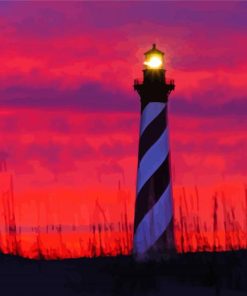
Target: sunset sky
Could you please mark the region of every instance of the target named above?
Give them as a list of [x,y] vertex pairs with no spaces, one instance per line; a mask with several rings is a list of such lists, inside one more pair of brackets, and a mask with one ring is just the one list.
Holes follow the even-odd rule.
[[6,157],[8,170],[13,173],[16,203],[24,206],[31,201],[58,198],[62,207],[70,205],[71,213],[80,207],[85,212],[97,197],[106,207],[117,203],[116,193],[119,179],[134,203],[140,110],[139,96],[133,90],[134,78],[142,78],[143,55],[155,42],[160,50],[164,51],[167,76],[175,79],[176,89],[170,96],[169,119],[173,180],[174,187],[198,185],[201,190],[208,186],[216,187],[223,182],[234,185],[246,183],[247,152],[247,17],[247,3],[234,1],[222,2],[188,2],[184,1],[156,2],[127,1],[119,2],[8,2],[0,1],[0,143],[1,157]]

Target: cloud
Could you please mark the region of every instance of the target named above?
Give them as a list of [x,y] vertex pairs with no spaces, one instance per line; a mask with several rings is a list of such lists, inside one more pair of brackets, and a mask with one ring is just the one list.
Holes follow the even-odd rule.
[[137,143],[135,142],[128,142],[116,140],[111,139],[108,143],[106,142],[99,146],[99,153],[103,155],[104,157],[116,159],[120,160],[120,159],[125,157],[128,156],[137,154]]
[[57,109],[62,109],[84,111],[92,111],[96,112],[99,111],[104,112],[121,111],[130,112],[138,109],[138,100],[134,96],[134,91],[132,95],[127,92],[125,93],[112,88],[112,91],[104,89],[100,83],[94,82],[88,82],[78,88],[79,89],[59,90],[54,88],[28,87],[10,87],[2,91],[1,95],[0,106],[2,107],[25,108],[47,108],[52,110]]
[[216,104],[215,101],[210,101],[211,97],[208,93],[198,96],[198,100],[189,101],[185,99],[177,97],[171,102],[171,112],[177,116],[181,115],[185,115],[189,117],[220,118],[233,117],[245,117],[246,113],[247,106],[247,102],[244,97],[238,98],[232,98],[231,101]]
[[[16,171],[32,173],[34,162],[48,173],[65,173],[80,170],[80,178],[85,180],[88,170],[92,171],[97,167],[102,174],[121,174],[121,164],[128,158],[137,156],[140,99],[133,89],[133,79],[142,76],[143,53],[155,42],[164,51],[167,74],[175,79],[176,89],[170,98],[170,107],[169,111],[173,159],[181,174],[197,173],[204,169],[208,174],[215,161],[215,172],[225,171],[244,172],[245,155],[241,150],[246,140],[243,135],[247,127],[246,114],[246,81],[247,75],[246,50],[246,5],[242,3],[228,3],[223,5],[215,3],[152,2],[115,2],[110,4],[97,2],[60,2],[28,2],[24,3],[0,3],[1,46],[0,51],[0,107],[2,111],[13,112],[9,116],[1,113],[0,124],[2,135],[0,142],[1,148],[9,154],[8,161]],[[127,173],[132,176],[133,166],[129,163]]]
[[116,161],[111,161],[107,163],[103,162],[101,165],[96,168],[98,176],[98,179],[100,183],[102,179],[102,176],[107,175],[119,175],[124,178],[124,168]]

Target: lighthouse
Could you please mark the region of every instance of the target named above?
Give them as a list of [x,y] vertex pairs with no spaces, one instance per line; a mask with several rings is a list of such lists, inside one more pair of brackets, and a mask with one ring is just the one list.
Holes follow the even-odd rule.
[[164,65],[164,53],[156,48],[154,43],[152,49],[144,53],[145,58],[144,62],[143,81],[141,82],[136,79],[134,82],[134,89],[139,93],[141,104],[141,113],[139,143],[136,194],[134,225],[134,239],[133,250],[134,258],[138,261],[145,261],[151,259],[163,258],[170,255],[175,250],[173,226],[173,210],[170,159],[168,125],[168,99],[169,95],[175,88],[174,81],[166,79],[166,71]]

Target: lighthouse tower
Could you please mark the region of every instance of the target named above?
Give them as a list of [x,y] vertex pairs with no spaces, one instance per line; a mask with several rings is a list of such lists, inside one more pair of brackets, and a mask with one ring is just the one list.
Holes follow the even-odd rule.
[[169,142],[167,112],[168,110],[168,98],[170,93],[175,87],[173,80],[168,81],[165,76],[166,72],[164,68],[164,53],[157,49],[154,43],[152,49],[144,53],[145,57],[143,75],[143,82],[134,81],[134,88],[139,94],[141,101],[141,112],[140,131],[138,161],[137,184],[134,225],[134,247],[133,251],[135,259],[142,261],[164,257],[171,254],[175,249],[174,243],[173,222],[172,187],[171,183]]

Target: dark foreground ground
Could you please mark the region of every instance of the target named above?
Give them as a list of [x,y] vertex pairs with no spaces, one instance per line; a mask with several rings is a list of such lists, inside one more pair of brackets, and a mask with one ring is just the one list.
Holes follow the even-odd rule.
[[178,255],[170,261],[159,263],[135,263],[131,256],[97,258],[91,259],[73,259],[57,261],[39,261],[20,258],[8,255],[0,255],[0,295],[5,296],[20,295],[31,296],[40,295],[44,296],[55,295],[63,296],[76,295],[172,295],[195,295],[199,296],[208,295],[222,295],[226,296],[235,295],[247,295],[247,251],[238,251],[236,252],[212,253],[202,253]]

